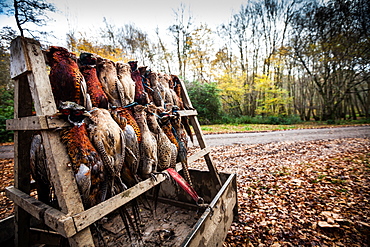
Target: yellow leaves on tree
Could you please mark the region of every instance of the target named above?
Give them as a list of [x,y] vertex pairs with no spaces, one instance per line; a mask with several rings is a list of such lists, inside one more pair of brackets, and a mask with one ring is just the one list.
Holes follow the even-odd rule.
[[213,40],[211,35],[212,31],[206,24],[202,24],[196,29],[195,29],[187,39],[186,44],[189,49],[189,53],[187,59],[189,63],[190,67],[193,71],[194,76],[194,80],[201,81],[210,81],[212,74],[212,70],[209,65],[211,61],[211,55],[213,52]]
[[285,111],[287,104],[291,103],[292,98],[288,96],[288,91],[284,89],[277,87],[272,80],[265,75],[259,75],[254,80],[254,90],[258,93],[259,97],[258,102],[259,103],[256,112],[258,114],[275,115],[287,113]]
[[110,46],[112,45],[106,45],[100,44],[97,42],[92,41],[85,37],[78,38],[78,39],[71,36],[70,35],[68,42],[71,50],[77,53],[84,52],[90,52],[111,60],[115,62],[118,61],[122,61],[126,62],[131,59],[129,59],[121,48]]
[[226,112],[236,112],[232,110],[239,107],[241,112],[243,112],[243,107],[251,103],[248,101],[250,94],[257,99],[257,103],[256,114],[273,115],[285,114],[288,107],[285,107],[292,102],[292,96],[290,98],[287,90],[277,87],[274,81],[272,81],[267,75],[260,75],[255,77],[252,83],[248,83],[248,79],[246,74],[235,75],[235,73],[226,73],[215,79],[218,83],[218,87],[221,91],[220,94],[222,98],[223,107]]
[[224,109],[227,113],[233,110],[232,108],[239,107],[245,104],[244,99],[245,94],[249,92],[250,90],[249,86],[246,83],[246,74],[236,75],[233,73],[224,73],[219,77],[215,79],[218,83],[218,87],[221,91],[220,94],[222,101]]

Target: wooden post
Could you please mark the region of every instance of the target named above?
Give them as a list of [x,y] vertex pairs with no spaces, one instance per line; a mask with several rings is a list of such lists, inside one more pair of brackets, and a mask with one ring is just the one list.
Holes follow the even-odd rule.
[[[211,174],[213,178],[214,183],[218,191],[222,186],[222,182],[221,181],[217,170],[213,163],[212,159],[209,152],[207,152],[204,156],[206,163]],[[193,126],[197,139],[201,149],[207,149],[207,147],[201,129],[199,122],[196,115],[192,115],[194,116],[190,116],[191,125]],[[182,89],[183,89],[182,94],[183,99],[184,103],[187,107],[193,108],[185,86],[183,82],[181,81],[180,81]]]
[[[52,92],[40,43],[35,40],[19,37],[11,43],[11,72],[12,78],[16,78],[25,83],[19,85],[29,85],[29,90],[33,100],[36,115],[54,115],[57,111]],[[44,129],[41,133],[48,163],[48,167],[52,176],[51,181],[54,187],[58,202],[62,212],[68,215],[72,215],[84,211],[84,209],[69,161],[66,150],[60,139],[59,133]],[[20,145],[22,145],[22,152],[27,153],[28,151],[28,156],[24,154],[24,163],[19,163],[19,153],[16,148],[15,157],[16,168],[15,175],[15,181],[22,179],[26,179],[24,174],[17,174],[22,171],[29,171],[29,150],[29,146],[24,146],[23,139],[19,139],[19,131],[16,131],[15,140],[15,145],[20,151]],[[69,239],[70,246],[94,246],[93,239],[89,228],[86,228]],[[22,109],[24,104],[32,101],[28,99],[22,99],[21,90],[15,98],[15,104],[19,104],[18,108]],[[20,231],[16,238],[16,243],[23,241],[23,237]],[[21,227],[20,222],[16,222],[17,228]],[[17,181],[16,188],[21,188]],[[29,194],[29,187],[28,190],[21,190]],[[18,114],[16,118],[23,116]],[[31,142],[30,135],[28,142]],[[29,172],[28,173],[28,184],[29,182]]]
[[[30,192],[30,172],[29,163],[30,155],[29,153],[31,141],[32,131],[14,131],[14,153],[15,157],[14,162],[14,187],[29,194]],[[28,116],[32,114],[32,104],[30,90],[26,79],[25,77],[15,80],[14,98],[15,96],[14,105],[14,118]],[[30,217],[28,213],[19,206],[15,205],[15,246],[29,246],[29,239]]]

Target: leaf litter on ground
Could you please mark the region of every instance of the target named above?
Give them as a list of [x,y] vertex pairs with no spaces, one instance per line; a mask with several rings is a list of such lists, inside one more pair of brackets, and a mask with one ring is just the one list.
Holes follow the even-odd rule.
[[[348,138],[344,139],[325,140],[304,142],[284,142],[264,144],[223,146],[213,147],[211,154],[218,171],[237,174],[238,192],[238,222],[233,222],[223,246],[370,246],[370,190],[369,186],[370,164],[370,139],[364,138]],[[1,181],[0,200],[0,220],[13,214],[13,203],[6,198],[4,188],[13,184],[13,160],[0,160],[0,177]],[[208,170],[204,159],[200,159],[189,165],[192,169]],[[199,148],[193,147],[188,151],[191,155]]]
[[[239,221],[233,223],[223,246],[369,246],[370,237],[370,183],[370,139],[357,138],[355,139],[343,139],[302,142],[284,142],[264,144],[248,145],[221,146],[212,148],[212,158],[217,167],[218,171],[237,174],[239,214]],[[194,168],[207,170],[206,165],[202,158],[190,165]]]

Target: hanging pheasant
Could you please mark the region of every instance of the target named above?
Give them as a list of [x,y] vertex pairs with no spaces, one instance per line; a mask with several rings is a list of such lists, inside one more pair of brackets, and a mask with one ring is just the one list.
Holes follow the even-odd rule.
[[[185,109],[184,102],[182,98],[182,87],[179,77],[175,75],[171,75],[172,81],[172,88],[176,94],[178,99],[177,98],[178,103],[177,106],[181,109],[179,110],[183,110]],[[189,109],[188,107],[187,109]]]
[[175,144],[170,141],[168,137],[161,128],[158,123],[157,118],[158,118],[157,111],[157,107],[153,105],[147,105],[147,120],[148,126],[151,132],[155,135],[157,142],[157,148],[158,162],[157,171],[159,172],[164,170],[170,167],[174,168],[176,166],[177,148]]
[[[187,110],[192,109],[194,109],[187,104],[185,106],[184,102],[183,97],[182,99],[183,93],[182,84],[179,78],[175,75],[171,75],[173,83],[173,88],[176,93],[178,102],[177,105],[181,111],[182,110],[187,109]],[[189,122],[189,119],[186,115],[185,117],[181,117],[181,121],[184,127],[186,132],[190,138],[191,141],[194,142],[192,133]]]
[[141,141],[139,145],[140,153],[139,171],[139,175],[144,179],[149,178],[152,174],[152,173],[156,171],[157,167],[158,160],[157,151],[157,142],[154,136],[149,129],[146,118],[145,106],[139,105],[134,106],[134,116],[139,126],[141,134]]
[[[140,158],[139,145],[137,134],[137,132],[140,136],[140,130],[136,122],[136,121],[126,108],[122,107],[118,108],[112,109],[110,111],[111,115],[115,121],[120,127],[124,131],[125,141],[125,163],[131,171],[132,174],[136,175],[137,173]],[[135,127],[138,130],[138,131],[135,131]],[[131,123],[132,125],[128,124]]]
[[171,119],[173,116],[171,111],[172,109],[171,103],[166,106],[169,107],[171,106],[171,110],[165,110],[164,108],[160,107],[157,108],[157,112],[159,116],[159,124],[163,131],[169,139],[177,148],[178,151],[179,147],[178,141],[175,136],[173,130],[173,128],[171,123]]
[[148,100],[148,104],[152,102],[153,102],[153,91],[151,83],[148,76],[149,76],[150,70],[147,69],[147,66],[142,66],[138,68],[139,71],[142,79],[142,83],[144,87],[144,89],[148,96],[149,102]]
[[178,95],[177,94],[174,89],[174,85],[173,76],[171,75],[166,75],[166,79],[169,86],[169,91],[174,105],[178,106],[179,108],[182,102]]
[[59,108],[60,114],[60,118],[63,118],[71,123],[73,126],[65,129],[61,132],[61,141],[65,144],[72,166],[76,179],[77,184],[85,206],[87,208],[91,207],[105,200],[106,196],[106,187],[105,174],[103,162],[90,140],[84,120],[88,113],[86,113],[85,108],[73,102],[62,102]]
[[110,176],[110,184],[111,194],[116,194],[117,191],[122,191],[128,188],[122,181],[120,173],[124,164],[125,146],[124,133],[117,123],[113,119],[108,111],[104,109],[98,108],[94,108],[91,112],[90,120],[93,122],[89,125],[89,129],[90,137],[94,145],[101,156],[105,166]]
[[[124,162],[125,158],[125,139],[123,130],[120,127],[112,118],[108,110],[99,108],[95,108],[90,112],[91,116],[89,118],[92,122],[89,126],[88,131],[89,129],[90,138],[101,156],[110,178],[110,189],[109,187],[110,196],[114,196],[119,193],[138,183],[134,175]],[[118,210],[126,226],[127,233],[131,236],[128,226],[130,225],[139,236],[140,232],[138,226],[140,219],[137,200],[133,199],[130,203],[132,207],[132,215],[128,212],[125,206],[123,206]]]
[[133,127],[131,125],[127,125],[125,129],[125,141],[126,145],[125,162],[126,163],[128,168],[131,170],[132,174],[136,175],[137,174],[140,160],[140,156],[139,143],[137,139],[137,137]]
[[115,63],[111,60],[98,57],[97,60],[97,72],[99,80],[101,83],[102,87],[108,98],[110,105],[118,107],[122,106],[122,100],[124,97],[124,90],[122,85],[120,81],[117,76],[117,72]]
[[173,125],[174,134],[178,142],[178,151],[177,162],[181,162],[185,179],[189,184],[192,188],[192,183],[188,167],[187,156],[187,137],[183,126],[181,122],[181,117],[176,111],[177,107],[175,106],[172,111],[173,111],[174,115],[171,119],[172,127]]
[[140,129],[133,115],[130,110],[131,107],[126,107],[128,106],[124,107],[112,108],[111,107],[110,112],[115,121],[120,125],[123,125],[119,123],[125,119],[126,123],[125,124],[132,126],[136,134],[138,142],[140,143],[141,141],[141,134]]
[[121,99],[123,107],[124,106],[134,102],[135,92],[135,82],[132,80],[131,75],[131,68],[129,64],[120,62],[116,62],[116,66],[118,78],[121,83],[123,88],[124,97],[125,98]]
[[51,68],[49,76],[50,81],[56,105],[59,106],[60,103],[66,101],[72,101],[89,109],[91,108],[91,104],[90,97],[87,92],[87,88],[85,80],[77,65],[77,59],[75,54],[68,52],[68,50],[62,47],[52,46],[46,52],[47,61]]
[[152,92],[153,103],[157,106],[160,107],[164,107],[164,91],[163,87],[161,83],[158,83],[158,74],[154,72],[150,72],[148,76],[149,79],[151,84]]
[[135,83],[135,96],[134,98],[135,102],[140,103],[138,104],[144,105],[148,104],[150,101],[147,93],[144,88],[143,82],[142,81],[142,77],[139,70],[138,69],[137,65],[137,61],[130,61],[129,64],[131,68],[131,77],[132,79]]
[[171,79],[172,78],[168,75],[163,73],[158,73],[158,84],[159,82],[162,86],[164,91],[164,95],[163,97],[165,104],[170,104],[174,105],[175,104],[172,93],[170,89],[170,87],[169,83]]
[[[170,167],[175,168],[176,166],[177,149],[176,145],[172,143],[164,132],[159,125],[157,120],[158,118],[157,111],[157,107],[152,104],[148,105],[146,110],[147,114],[147,120],[148,126],[150,130],[154,135],[156,139],[157,143],[157,151],[158,163],[157,168],[155,172],[162,172]],[[157,202],[161,185],[162,184],[158,184],[154,189],[153,193],[155,205],[155,210],[157,207]]]
[[32,139],[30,151],[30,164],[31,172],[32,176],[36,183],[37,192],[38,200],[50,205],[53,203],[53,196],[49,170],[47,166],[47,161],[43,144],[42,137],[40,134],[35,134]]
[[94,107],[96,107],[108,109],[108,99],[106,95],[98,78],[96,68],[96,58],[90,53],[82,53],[80,54],[79,63],[79,67],[82,74],[83,75],[86,82],[87,87],[87,91],[90,96],[92,105]]

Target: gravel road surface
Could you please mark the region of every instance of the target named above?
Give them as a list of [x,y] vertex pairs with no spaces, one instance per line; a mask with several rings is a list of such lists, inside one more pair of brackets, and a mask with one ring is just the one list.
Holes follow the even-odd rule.
[[[251,133],[214,134],[204,135],[207,146],[225,146],[237,144],[260,144],[273,142],[294,141],[328,140],[332,139],[349,138],[359,138],[370,137],[370,126],[354,126],[350,127],[339,127],[333,128],[311,129],[303,129],[278,131]],[[14,149],[12,145],[4,145],[0,147],[0,159],[10,159],[14,157]],[[197,141],[193,145],[198,146]]]
[[[225,146],[237,144],[260,144],[273,142],[296,141],[328,140],[332,139],[351,138],[361,138],[370,137],[370,126],[354,126],[352,127],[340,127],[332,128],[310,129],[302,129],[279,131],[264,132],[252,133],[242,133],[220,134],[216,134],[204,135],[206,144],[209,146],[220,146],[225,145]],[[195,143],[194,145],[196,146],[199,144]]]

